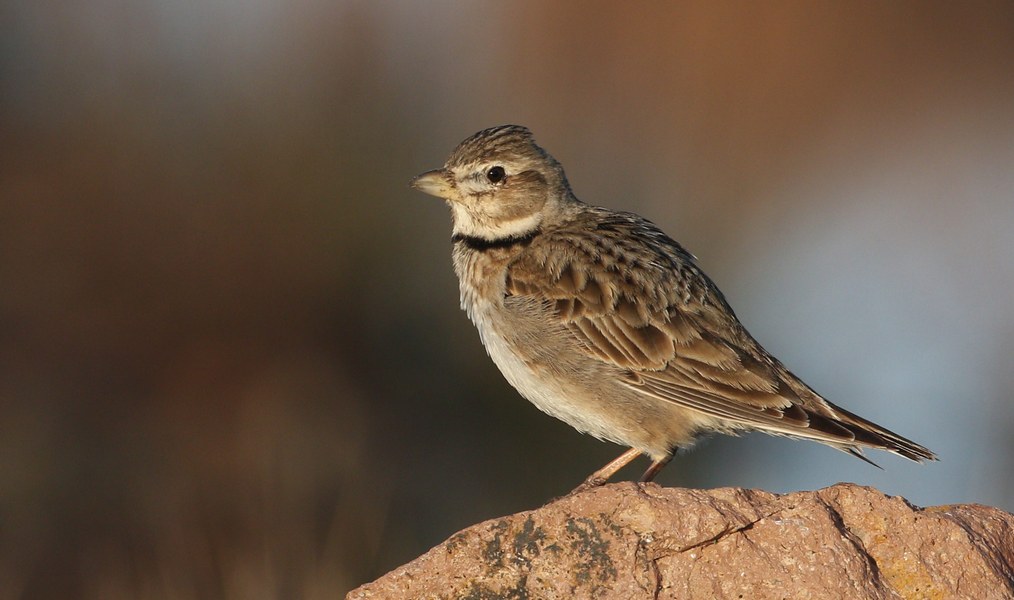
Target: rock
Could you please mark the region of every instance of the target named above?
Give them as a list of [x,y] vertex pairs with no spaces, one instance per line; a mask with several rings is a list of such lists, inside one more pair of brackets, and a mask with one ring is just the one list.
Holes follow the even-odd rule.
[[732,488],[705,490],[662,488],[654,484],[615,483],[562,498],[538,509],[495,519],[464,529],[417,559],[347,594],[348,600],[428,598],[504,599],[569,598],[892,598],[989,599],[1014,598],[1014,515],[983,505],[954,505],[922,509],[871,488],[842,483],[819,491],[777,495],[761,491]]

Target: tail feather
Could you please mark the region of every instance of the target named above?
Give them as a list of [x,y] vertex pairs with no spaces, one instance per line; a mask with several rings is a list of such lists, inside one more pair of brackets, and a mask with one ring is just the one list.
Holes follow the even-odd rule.
[[[868,462],[874,463],[860,453],[861,448],[872,448],[888,451],[915,462],[932,461],[938,460],[937,456],[930,450],[908,439],[839,407],[833,406],[835,425],[845,428],[852,434],[852,444],[844,440],[843,449],[856,456]],[[813,420],[810,427],[814,427]]]

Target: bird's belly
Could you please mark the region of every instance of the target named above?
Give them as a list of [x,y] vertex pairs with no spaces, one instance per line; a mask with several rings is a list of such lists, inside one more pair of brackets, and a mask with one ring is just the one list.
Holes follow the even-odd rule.
[[540,321],[528,322],[523,318],[512,318],[509,327],[499,322],[497,317],[480,309],[471,314],[486,350],[505,378],[519,393],[542,411],[565,422],[580,431],[596,437],[629,446],[637,446],[637,427],[622,416],[625,411],[618,410],[623,401],[615,395],[626,395],[619,385],[611,394],[611,386],[587,372],[589,368],[602,368],[598,365],[583,364],[588,359],[573,355],[569,342],[561,337],[569,334],[563,331],[553,331]]

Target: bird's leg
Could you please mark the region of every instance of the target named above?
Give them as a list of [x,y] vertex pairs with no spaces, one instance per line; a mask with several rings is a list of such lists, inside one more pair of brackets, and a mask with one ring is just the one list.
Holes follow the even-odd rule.
[[620,470],[642,454],[640,450],[632,448],[626,451],[618,457],[590,475],[586,480],[571,492],[572,494],[602,485]]
[[672,454],[660,460],[657,460],[653,462],[641,477],[640,482],[644,483],[652,481],[657,474],[671,461],[673,455]]

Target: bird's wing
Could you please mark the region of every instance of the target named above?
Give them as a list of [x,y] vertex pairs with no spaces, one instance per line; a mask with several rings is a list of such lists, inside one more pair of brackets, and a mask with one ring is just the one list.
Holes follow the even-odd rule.
[[768,354],[741,325],[715,285],[694,264],[693,257],[653,225],[633,215],[620,215],[615,220],[598,223],[598,233],[589,236],[587,226],[547,234],[507,269],[506,288],[508,295],[533,297],[552,306],[555,318],[581,342],[581,350],[594,358],[621,368],[626,376],[625,383],[639,392],[748,428],[821,441],[847,449],[855,444],[885,446],[879,436],[867,435],[860,423],[851,423]]

